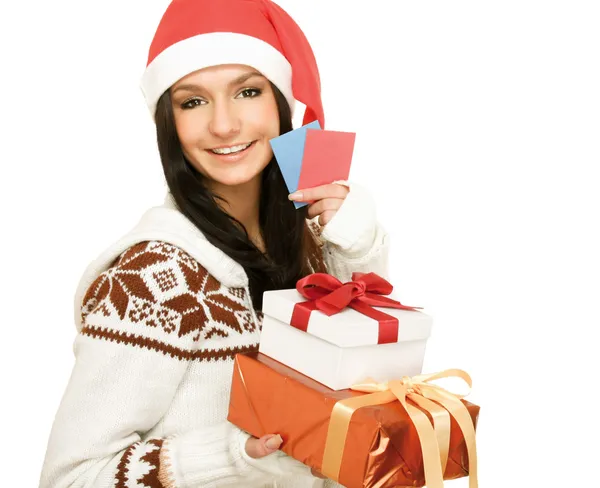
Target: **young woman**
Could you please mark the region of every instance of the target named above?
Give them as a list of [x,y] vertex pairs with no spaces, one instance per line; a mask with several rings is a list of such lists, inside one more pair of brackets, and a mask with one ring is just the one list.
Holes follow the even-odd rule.
[[309,189],[291,198],[312,203],[296,211],[288,193],[268,140],[291,130],[294,100],[306,104],[305,123],[317,120],[324,126],[318,72],[313,53],[299,26],[280,8],[269,0],[174,0],[165,12],[152,43],[141,87],[156,123],[158,146],[169,190],[164,205],[147,210],[137,225],[90,264],[82,276],[75,298],[76,339],[74,346],[76,362],[54,423],[41,476],[41,487],[181,488],[225,485],[297,487],[328,483],[312,475],[310,469],[279,451],[282,440],[275,432],[257,440],[226,421],[234,355],[258,349],[263,291],[294,287],[298,279],[314,271],[326,271],[346,282],[352,271],[372,271],[387,275],[387,235],[376,222],[373,201],[363,189],[343,181]]

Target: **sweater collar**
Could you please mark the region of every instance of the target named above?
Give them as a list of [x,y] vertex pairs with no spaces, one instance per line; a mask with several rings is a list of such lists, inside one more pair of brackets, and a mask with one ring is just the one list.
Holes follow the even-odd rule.
[[[169,242],[169,236],[162,232],[163,227],[166,232],[174,231],[179,236],[188,240],[181,242],[181,248],[198,261],[200,265],[206,268],[210,274],[224,285],[230,287],[242,287],[248,285],[248,279],[243,267],[221,250],[209,242],[205,236],[181,211],[177,205],[171,193],[167,192],[162,206],[149,210],[140,222],[144,221],[144,225],[147,225],[161,235],[165,241],[177,245],[176,242]],[[172,218],[166,220],[163,213]]]

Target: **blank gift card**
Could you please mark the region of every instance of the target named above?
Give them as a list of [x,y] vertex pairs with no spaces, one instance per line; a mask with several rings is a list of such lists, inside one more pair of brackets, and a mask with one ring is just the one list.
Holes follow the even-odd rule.
[[[300,177],[305,145],[306,134],[309,129],[320,131],[320,123],[317,121],[311,123],[270,140],[270,144],[287,186],[289,193],[295,192],[298,188],[298,182]],[[297,209],[307,204],[304,202],[293,202]]]
[[331,183],[337,180],[348,180],[352,158],[356,134],[349,132],[307,129],[300,176],[297,187],[301,190]]

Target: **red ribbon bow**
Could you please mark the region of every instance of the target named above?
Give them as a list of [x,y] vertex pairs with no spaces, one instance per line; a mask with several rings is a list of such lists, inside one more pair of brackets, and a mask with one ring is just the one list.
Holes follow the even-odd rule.
[[352,281],[343,283],[335,277],[325,273],[314,273],[298,281],[296,288],[309,301],[296,304],[291,319],[291,325],[303,331],[307,331],[310,314],[314,310],[318,310],[329,316],[339,313],[345,308],[349,307],[379,322],[378,344],[391,343],[397,342],[399,325],[397,318],[373,308],[373,306],[408,310],[415,310],[421,307],[412,307],[403,305],[397,301],[382,295],[389,295],[393,289],[392,285],[381,277],[374,273],[352,273]]

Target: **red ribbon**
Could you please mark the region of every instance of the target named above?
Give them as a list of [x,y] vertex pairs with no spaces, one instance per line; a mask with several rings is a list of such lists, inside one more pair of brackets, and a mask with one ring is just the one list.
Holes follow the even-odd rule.
[[397,342],[399,325],[397,318],[373,308],[373,306],[408,310],[415,310],[422,307],[412,307],[403,305],[397,301],[382,295],[389,295],[393,288],[391,284],[381,277],[374,273],[352,273],[352,281],[343,283],[333,276],[325,273],[314,273],[298,281],[295,289],[310,301],[297,303],[294,308],[291,320],[291,325],[303,331],[307,331],[310,315],[313,310],[318,310],[329,316],[339,313],[345,308],[349,307],[377,321],[379,325],[378,344],[392,343]]

